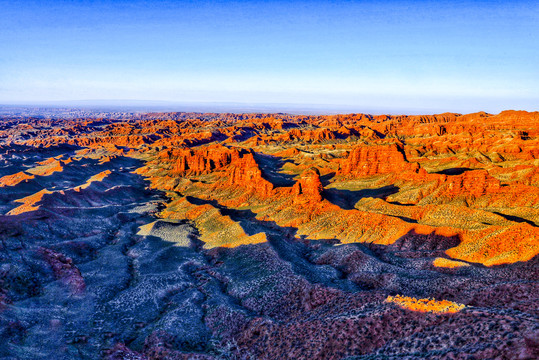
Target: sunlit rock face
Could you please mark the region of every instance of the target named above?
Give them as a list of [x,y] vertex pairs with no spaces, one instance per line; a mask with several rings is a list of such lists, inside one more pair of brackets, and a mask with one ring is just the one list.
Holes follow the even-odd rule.
[[368,146],[360,146],[352,150],[348,158],[343,163],[341,174],[345,175],[360,176],[375,175],[393,173],[409,170],[415,168],[407,162],[401,145],[392,144],[390,145]]
[[51,119],[12,117],[0,120],[0,359],[376,359],[397,358],[462,359],[538,359],[539,228],[539,113],[506,111],[494,116],[486,113],[409,116],[365,115],[304,116],[251,114],[157,113],[121,116],[123,120],[93,119]]
[[323,188],[322,184],[320,180],[320,176],[319,172],[315,167],[310,169],[306,170],[301,174],[300,179],[296,183],[293,188],[295,197],[294,201],[299,204],[304,203],[319,203],[322,199],[322,194]]

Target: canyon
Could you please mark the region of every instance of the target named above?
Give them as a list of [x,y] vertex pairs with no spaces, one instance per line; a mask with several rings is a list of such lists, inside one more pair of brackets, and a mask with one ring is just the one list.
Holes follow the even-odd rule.
[[2,359],[373,359],[403,358],[456,359],[536,359],[539,355],[539,113],[508,110],[498,114],[376,115],[363,114],[315,115],[203,113],[143,113],[118,118],[3,116],[0,120],[0,331]]

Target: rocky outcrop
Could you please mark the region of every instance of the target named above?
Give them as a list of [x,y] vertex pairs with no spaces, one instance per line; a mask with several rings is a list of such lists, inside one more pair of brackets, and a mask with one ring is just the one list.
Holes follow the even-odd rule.
[[389,145],[360,146],[353,149],[347,159],[343,161],[340,174],[347,176],[367,176],[394,173],[408,170],[417,169],[417,165],[409,163],[406,159],[402,145],[394,144]]
[[300,141],[311,142],[315,143],[327,140],[333,140],[337,138],[339,134],[326,128],[322,128],[314,130],[307,130],[293,129],[277,138],[275,140],[282,141]]
[[173,162],[173,174],[178,175],[186,175],[184,174],[194,175],[207,174],[213,171],[222,169],[227,166],[240,157],[240,151],[233,149],[229,149],[223,146],[214,146],[193,150],[188,148],[168,150],[163,151],[159,154],[159,158],[163,161]]
[[317,168],[310,168],[302,173],[300,177],[293,187],[294,203],[298,204],[313,203],[318,203],[323,199],[322,194],[323,188],[322,184],[320,180],[320,174]]
[[262,176],[262,172],[255,159],[254,158],[253,153],[250,152],[245,154],[241,157],[237,158],[232,162],[229,174],[229,185],[240,187],[244,187],[248,190],[254,190],[255,192],[263,197],[268,197],[272,194],[273,188],[273,184],[266,180]]
[[445,176],[442,181],[444,188],[443,194],[450,197],[460,196],[464,195],[469,196],[479,197],[497,192],[500,188],[500,181],[489,175],[487,171],[483,170],[476,170],[474,171],[467,171],[460,175],[452,176]]

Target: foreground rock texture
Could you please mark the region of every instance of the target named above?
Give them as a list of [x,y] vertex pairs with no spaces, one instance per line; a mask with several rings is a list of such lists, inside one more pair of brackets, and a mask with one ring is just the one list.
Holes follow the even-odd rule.
[[539,357],[539,263],[539,113],[507,111],[494,115],[485,113],[408,116],[365,115],[303,116],[252,114],[153,113],[110,119],[57,119],[4,117],[0,123],[0,359],[378,359],[397,358],[462,359],[534,359]]

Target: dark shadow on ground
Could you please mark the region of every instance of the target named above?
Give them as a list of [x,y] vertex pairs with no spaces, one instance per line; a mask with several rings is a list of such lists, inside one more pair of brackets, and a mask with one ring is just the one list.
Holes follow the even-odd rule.
[[517,216],[504,214],[499,212],[493,212],[493,213],[503,217],[504,218],[511,221],[515,222],[524,223],[528,223],[528,224],[533,226],[537,226],[537,224],[530,220],[525,219]]
[[448,237],[434,233],[428,234],[420,234],[412,230],[388,247],[400,250],[423,251],[446,250],[458,246],[461,240],[460,240],[459,236],[452,236]]
[[389,204],[401,206],[413,206],[416,204],[406,203],[402,203],[395,201],[388,201],[386,200]]
[[[296,237],[298,228],[292,227],[286,227],[280,226],[273,221],[267,221],[256,219],[256,214],[249,210],[243,210],[228,208],[219,204],[214,200],[205,200],[198,198],[187,196],[186,199],[190,202],[197,205],[209,204],[220,210],[223,215],[230,216],[231,219],[239,223],[248,235],[253,235],[261,232],[265,233],[268,243],[274,250],[280,258],[290,264],[296,273],[313,283],[318,283],[348,291],[358,291],[360,288],[342,275],[339,269],[330,269],[315,263],[310,259],[310,255],[313,251],[313,247],[330,247],[339,242],[337,239],[327,239],[317,240],[317,245],[313,245],[312,241],[304,239],[304,236]],[[230,251],[223,247],[223,251]],[[256,247],[258,245],[248,245]]]
[[369,247],[377,257],[387,262],[392,262],[391,257],[396,255],[400,258],[411,259],[435,257],[445,257],[445,251],[459,245],[461,241],[460,237],[457,235],[449,237],[433,233],[427,234],[420,234],[412,230],[391,244],[385,245],[369,244]]
[[327,186],[331,183],[331,179],[335,176],[336,173],[334,172],[333,172],[320,176],[320,180],[322,184],[325,188]]
[[61,159],[65,160],[74,155],[75,151],[81,149],[80,147],[64,144],[57,146],[53,146],[46,148],[37,148],[25,145],[13,145],[9,147],[0,147],[0,153],[2,153],[3,159],[9,162],[9,166],[0,167],[0,177],[13,174],[22,171],[28,170],[29,168],[37,165],[36,163],[52,157],[56,157],[60,155],[66,155]]
[[437,173],[437,174],[448,175],[450,176],[455,175],[461,175],[467,171],[470,171],[474,169],[468,168],[458,167],[460,168],[451,168],[442,170],[438,172]]
[[324,195],[327,200],[340,207],[343,209],[348,210],[354,209],[355,204],[362,198],[371,197],[384,199],[389,196],[398,193],[399,187],[393,185],[390,185],[375,189],[364,189],[355,191],[342,189],[330,188],[324,190]]
[[289,237],[293,237],[298,229],[291,227],[282,227],[278,225],[273,221],[265,221],[257,219],[255,213],[248,209],[242,210],[230,208],[219,204],[216,200],[206,200],[190,196],[186,196],[186,199],[190,202],[196,205],[204,205],[208,204],[220,210],[223,215],[228,216],[234,221],[240,223],[244,230],[248,235],[252,235],[270,230],[279,231]]
[[254,157],[260,168],[262,172],[262,177],[273,184],[276,187],[286,187],[293,186],[295,182],[293,175],[285,174],[281,173],[282,167],[287,163],[292,161],[287,159],[283,159],[279,157],[259,153],[255,153]]

